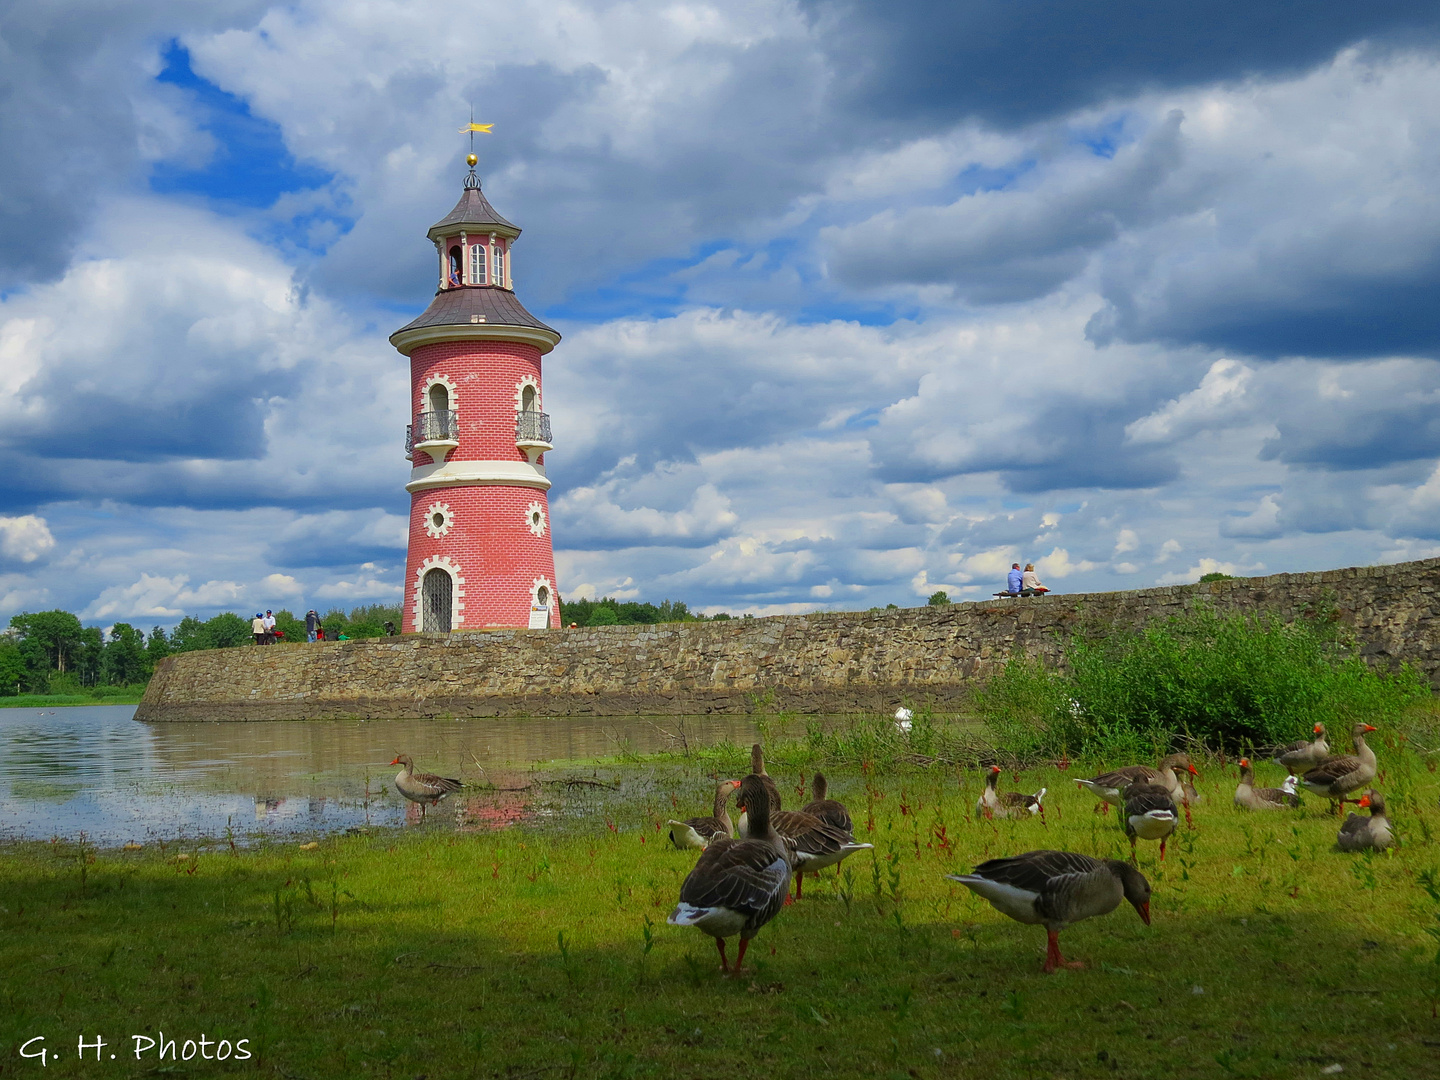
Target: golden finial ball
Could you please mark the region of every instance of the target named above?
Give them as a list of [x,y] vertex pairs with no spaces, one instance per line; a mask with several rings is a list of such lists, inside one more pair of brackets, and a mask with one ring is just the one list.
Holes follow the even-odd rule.
[[473,153],[467,155],[466,159],[467,163],[471,168],[475,167],[478,161],[478,157]]

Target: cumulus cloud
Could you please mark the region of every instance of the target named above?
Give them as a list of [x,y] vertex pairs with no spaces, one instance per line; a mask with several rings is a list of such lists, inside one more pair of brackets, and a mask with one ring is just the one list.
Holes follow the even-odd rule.
[[24,564],[33,563],[47,555],[55,548],[56,542],[45,519],[32,514],[12,517],[0,516],[0,557]]

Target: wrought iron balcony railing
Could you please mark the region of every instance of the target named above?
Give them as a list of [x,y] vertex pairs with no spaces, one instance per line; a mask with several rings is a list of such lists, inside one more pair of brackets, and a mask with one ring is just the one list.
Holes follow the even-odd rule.
[[455,410],[424,411],[417,415],[413,424],[407,425],[405,448],[407,458],[411,456],[416,445],[428,442],[446,441],[458,442],[458,416]]
[[548,413],[533,411],[520,411],[517,415],[516,437],[517,443],[542,443],[552,445],[551,423]]

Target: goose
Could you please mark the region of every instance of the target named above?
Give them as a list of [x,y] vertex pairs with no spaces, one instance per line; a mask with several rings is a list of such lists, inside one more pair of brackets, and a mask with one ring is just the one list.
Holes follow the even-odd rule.
[[1296,777],[1289,775],[1281,788],[1255,788],[1252,764],[1248,758],[1242,758],[1239,763],[1241,771],[1240,778],[1234,797],[1234,805],[1249,810],[1284,809],[1294,809],[1302,806],[1302,801],[1295,791]]
[[1358,802],[1358,806],[1370,808],[1370,816],[1366,818],[1354,813],[1349,814],[1339,830],[1336,843],[1342,851],[1356,851],[1368,849],[1384,850],[1393,845],[1393,837],[1385,810],[1384,798],[1372,788]]
[[1136,858],[1136,843],[1139,838],[1160,841],[1159,861],[1164,861],[1167,838],[1175,831],[1178,821],[1176,804],[1170,790],[1160,785],[1142,782],[1132,784],[1124,790],[1125,831],[1132,845],[1132,863]]
[[732,792],[741,785],[737,780],[721,780],[716,784],[713,816],[667,821],[670,828],[669,836],[672,843],[677,849],[703,849],[717,837],[732,837],[733,829],[726,805]]
[[1044,815],[1042,801],[1047,789],[1043,788],[1031,796],[1015,792],[998,793],[998,781],[1001,771],[999,765],[992,765],[986,777],[986,786],[976,805],[976,816],[1007,818],[1038,814]]
[[415,774],[413,761],[408,754],[400,754],[389,764],[405,766],[395,779],[396,788],[405,799],[420,804],[423,822],[427,805],[435,805],[448,794],[461,790],[464,785],[459,780],[426,773]]
[[[679,902],[666,921],[672,926],[694,926],[715,939],[720,956],[722,973],[740,974],[749,940],[780,910],[788,896],[792,857],[770,823],[769,795],[762,780],[753,773],[741,782],[736,801],[745,807],[755,836],[742,840],[720,837],[708,845],[681,886]],[[725,938],[740,934],[739,951],[733,973],[727,962]]]
[[1178,800],[1182,794],[1176,774],[1180,769],[1191,775],[1199,775],[1186,753],[1176,753],[1162,760],[1156,768],[1142,765],[1126,767],[1101,774],[1089,780],[1074,778],[1075,782],[1102,800],[1100,806],[1107,814],[1109,805],[1121,806],[1123,802],[1123,791],[1136,781],[1162,785]]
[[1269,751],[1273,762],[1284,767],[1291,773],[1297,773],[1320,764],[1328,757],[1330,748],[1326,738],[1325,724],[1317,722],[1312,729],[1315,737],[1312,741],[1300,740],[1276,747]]
[[1357,722],[1351,730],[1356,754],[1329,757],[1303,775],[1301,782],[1309,791],[1333,800],[1337,814],[1346,799],[1346,795],[1367,785],[1375,777],[1377,770],[1376,756],[1364,739],[1365,734],[1377,730],[1374,726]]
[[772,815],[773,828],[793,850],[793,861],[795,872],[795,900],[803,898],[803,878],[806,871],[815,873],[827,867],[838,864],[857,851],[873,849],[873,844],[857,842],[850,830],[840,828],[806,812],[782,811]]
[[1151,921],[1149,907],[1151,891],[1148,881],[1137,869],[1120,860],[1101,860],[1077,853],[1041,849],[1010,857],[987,860],[967,875],[946,875],[949,879],[965,885],[1007,917],[1025,924],[1045,924],[1048,940],[1044,971],[1049,974],[1060,968],[1081,968],[1083,963],[1065,960],[1060,952],[1058,934],[1073,923],[1112,912],[1124,899],[1130,903],[1147,926]]
[[[770,809],[772,814],[779,812],[782,808],[782,799],[778,787],[766,771],[761,743],[754,743],[751,749],[751,775],[757,776],[764,785],[770,798]],[[743,805],[736,801],[742,812],[738,820],[739,832],[743,838],[746,834],[746,816]]]
[[816,772],[812,778],[812,801],[803,808],[803,812],[813,815],[826,823],[851,833],[854,831],[853,821],[846,807],[841,803],[827,797],[828,785],[826,778],[822,773]]
[[1203,801],[1203,797],[1195,787],[1188,772],[1180,772],[1176,774],[1180,792],[1178,800],[1184,807],[1197,806]]

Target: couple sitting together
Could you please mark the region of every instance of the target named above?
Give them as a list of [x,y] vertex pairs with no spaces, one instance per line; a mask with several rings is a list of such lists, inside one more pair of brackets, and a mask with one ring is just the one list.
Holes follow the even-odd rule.
[[1007,576],[1007,593],[1016,596],[1029,596],[1042,595],[1050,590],[1040,582],[1033,563],[1027,563],[1022,573],[1019,563],[1014,563]]

